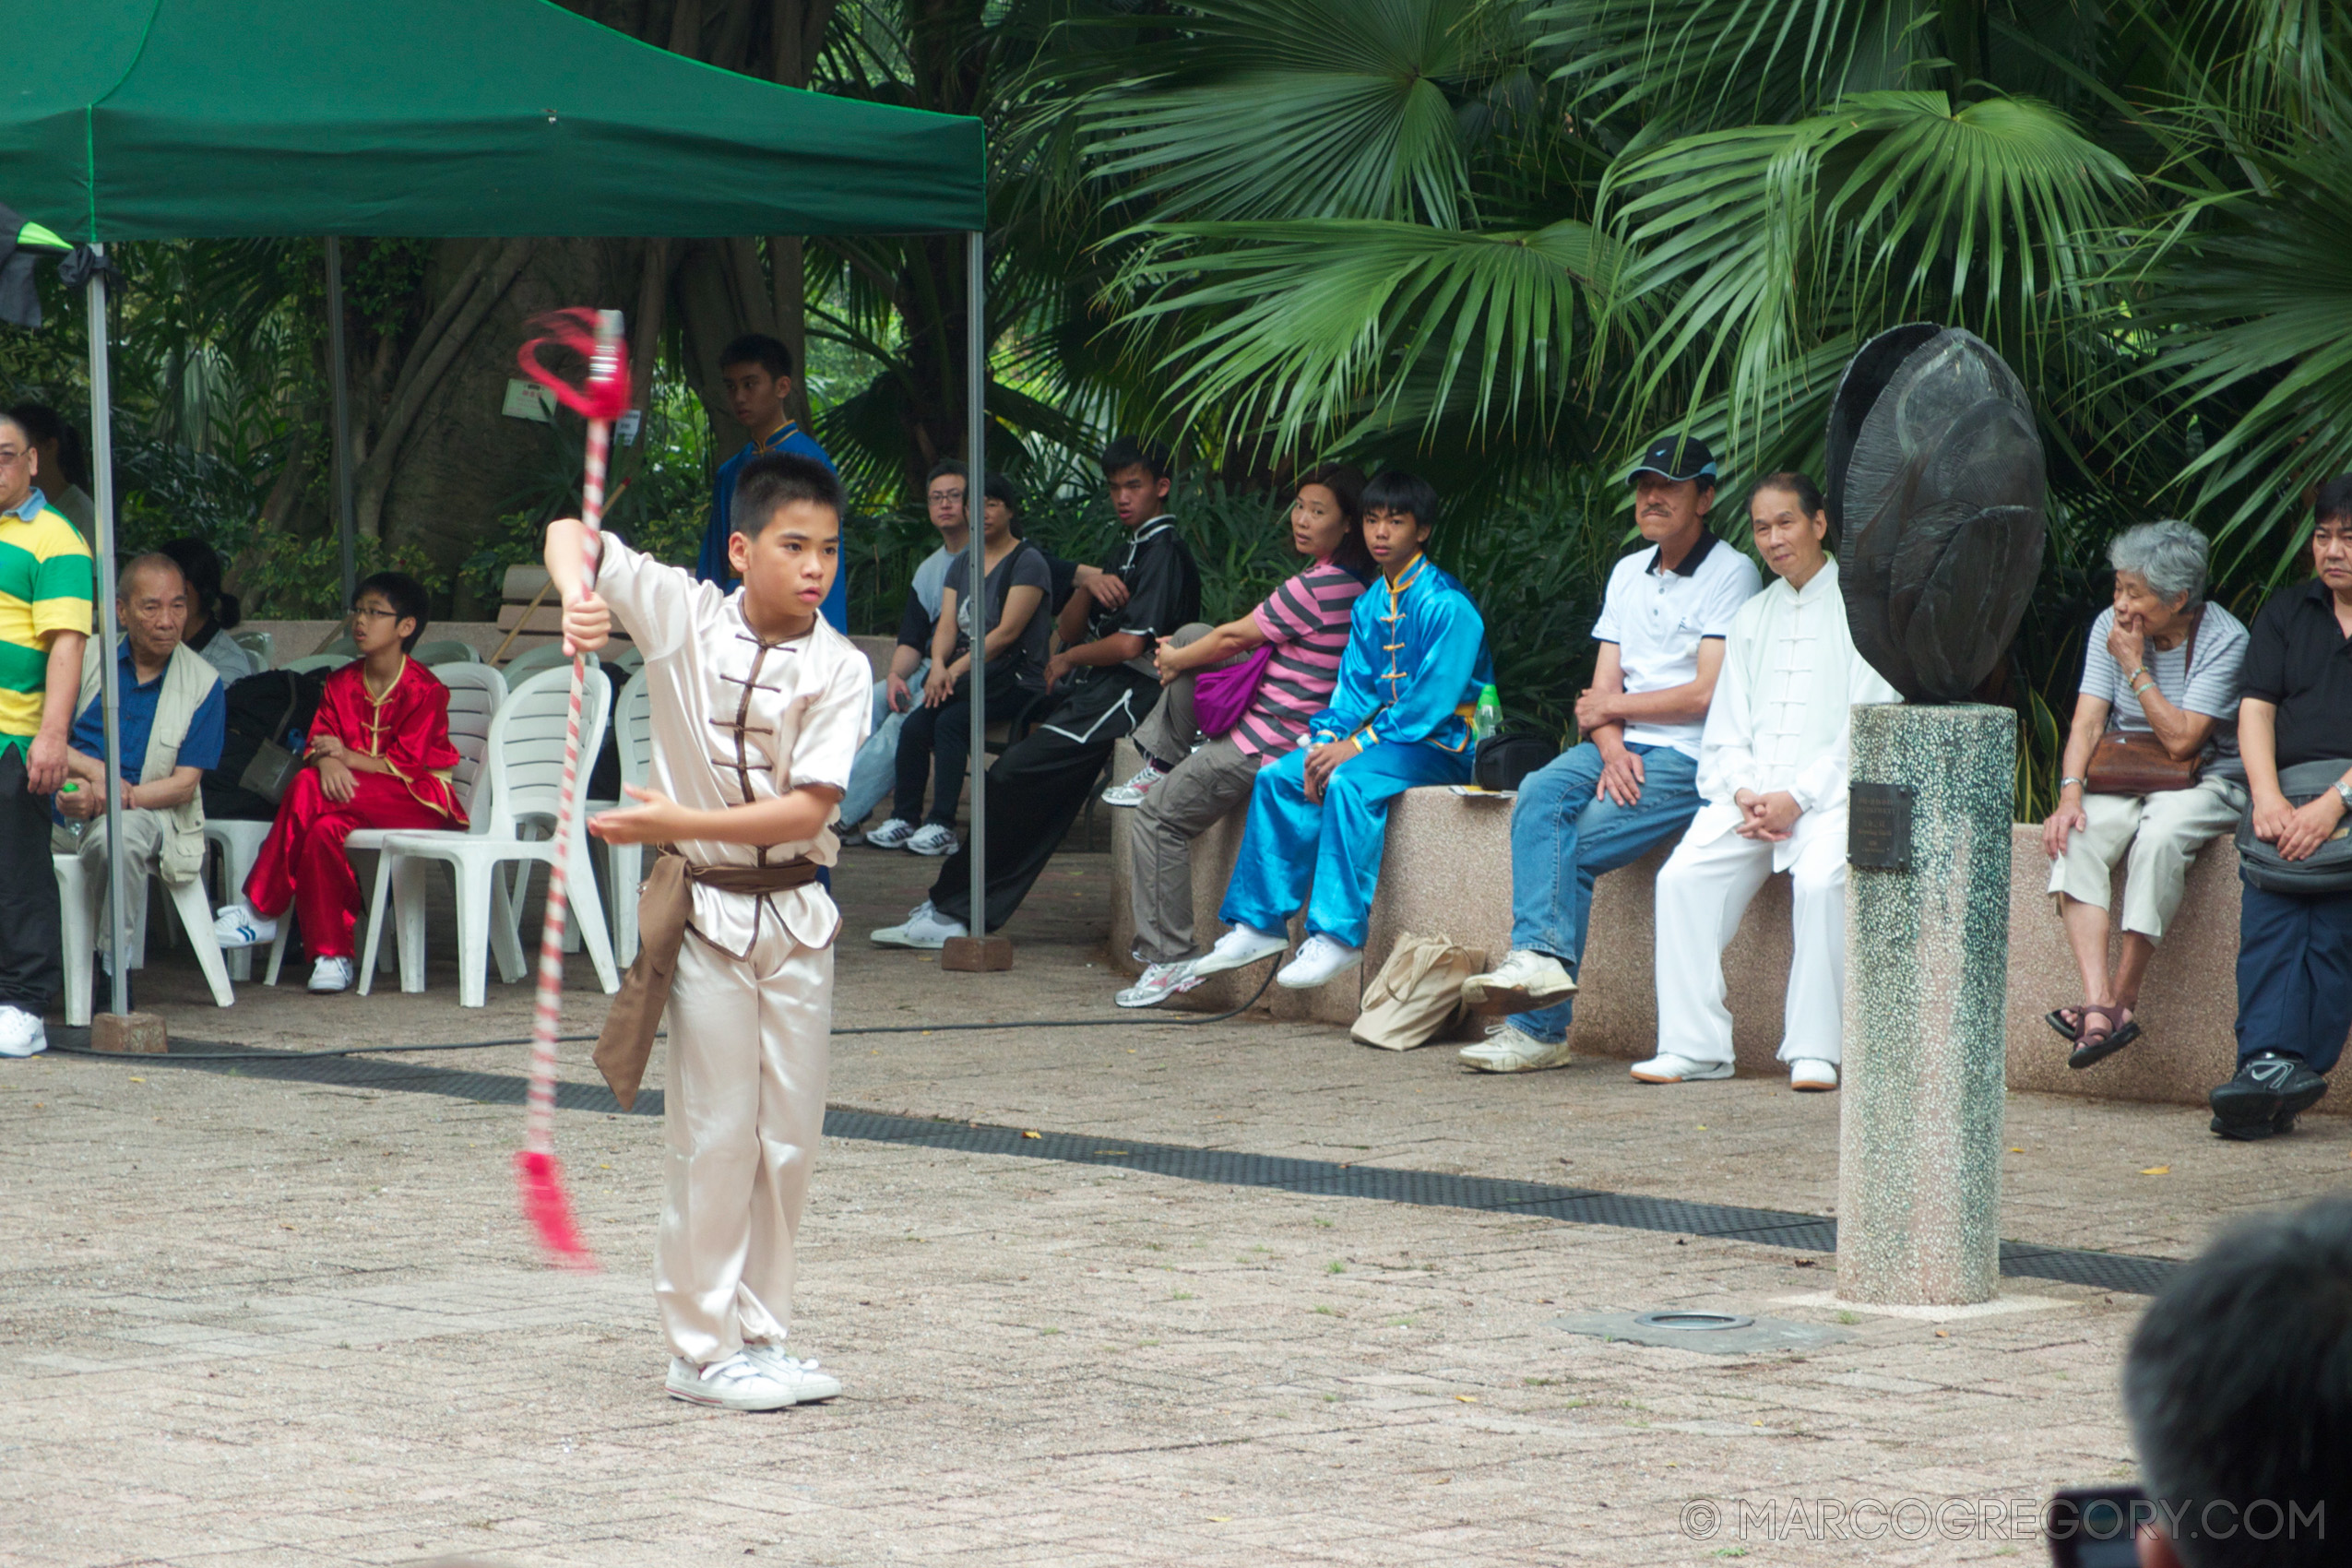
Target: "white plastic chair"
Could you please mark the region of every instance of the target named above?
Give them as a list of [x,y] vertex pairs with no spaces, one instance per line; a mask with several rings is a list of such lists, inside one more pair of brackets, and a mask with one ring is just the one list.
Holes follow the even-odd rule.
[[481,654],[472,645],[458,639],[450,638],[420,643],[410,656],[431,669],[452,664],[483,663]]
[[[52,853],[60,903],[66,1021],[72,1027],[89,1026],[92,1016],[92,966],[97,945],[97,912],[103,888],[88,876],[78,855]],[[179,885],[156,878],[180,917],[218,1007],[230,1008],[235,999],[224,956],[214,937],[207,890],[201,876]],[[143,967],[146,935],[143,918],[130,932],[128,961],[133,969]],[[153,906],[152,889],[145,905]]]
[[611,686],[601,679],[585,683],[580,730],[581,761],[573,783],[573,830],[567,843],[523,837],[524,820],[535,815],[552,818],[558,806],[569,698],[570,670],[546,671],[517,685],[493,721],[469,832],[396,832],[386,835],[361,972],[371,979],[387,882],[393,894],[403,991],[422,991],[425,925],[422,871],[435,861],[450,865],[457,885],[461,1005],[485,1006],[488,958],[494,953],[506,982],[522,980],[526,968],[504,869],[517,862],[552,864],[564,854],[573,917],[607,994],[618,990],[619,976],[588,849],[584,810],[589,769],[587,764],[600,745],[612,707]]
[[[639,946],[637,914],[638,888],[643,879],[645,845],[618,845],[597,840],[606,869],[606,893],[612,903],[612,943],[617,964],[624,968],[633,962]],[[624,801],[611,804],[627,803],[625,787],[645,785],[648,774],[652,742],[649,689],[646,674],[640,668],[620,691],[612,721],[616,731],[620,780],[624,789]],[[592,809],[601,809],[609,802],[592,802]]]
[[[510,688],[517,688],[528,679],[551,669],[569,667],[570,660],[564,656],[561,640],[549,641],[516,656],[504,667]],[[591,665],[596,664],[596,656],[588,655]]]
[[[507,694],[504,675],[486,665],[453,665],[434,671],[450,692],[448,717],[451,742],[460,759],[452,776],[452,790],[460,805],[469,809],[484,762],[493,719]],[[229,896],[236,897],[267,834],[268,824],[233,824],[239,842],[251,839]],[[293,924],[291,909],[281,917],[278,935],[272,943],[265,983],[278,984],[288,938]],[[387,829],[364,828],[353,832],[346,841],[346,854],[380,850]],[[381,883],[384,869],[379,858],[375,880]],[[369,953],[374,953],[374,932],[370,931]],[[366,980],[362,977],[360,994],[366,994]],[[223,864],[227,870],[229,856],[224,847]]]
[[273,633],[257,630],[241,630],[228,634],[234,642],[253,657],[258,668],[265,671],[273,667],[275,645]]

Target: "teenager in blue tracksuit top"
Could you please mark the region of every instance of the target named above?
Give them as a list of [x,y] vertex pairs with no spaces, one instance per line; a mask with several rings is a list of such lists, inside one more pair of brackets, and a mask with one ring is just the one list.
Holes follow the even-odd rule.
[[[836,467],[822,446],[789,416],[786,405],[794,386],[793,362],[789,349],[779,340],[761,334],[747,334],[731,340],[721,352],[721,374],[734,419],[754,435],[745,447],[719,467],[715,479],[710,519],[700,545],[695,570],[697,577],[727,589],[734,581],[728,561],[728,540],[731,529],[731,500],[742,467],[756,457],[785,453],[809,457],[831,469]],[[836,630],[847,634],[847,521],[844,517],[843,566],[821,607],[822,617]]]
[[1438,509],[1435,489],[1415,476],[1391,471],[1371,481],[1363,493],[1365,540],[1384,576],[1358,599],[1331,705],[1310,722],[1305,745],[1257,773],[1245,833],[1219,917],[1234,928],[1195,965],[1195,973],[1236,968],[1287,947],[1282,932],[1305,898],[1308,940],[1277,979],[1288,987],[1311,989],[1359,965],[1383,853],[1388,803],[1402,790],[1420,786],[1468,782],[1474,761],[1467,719],[1493,671],[1481,614],[1459,584],[1421,554]]

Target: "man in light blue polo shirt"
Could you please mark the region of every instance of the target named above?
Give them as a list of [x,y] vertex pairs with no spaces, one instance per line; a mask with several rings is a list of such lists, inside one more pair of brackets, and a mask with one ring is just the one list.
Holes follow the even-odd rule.
[[1520,1072],[1563,1066],[1571,1060],[1566,1037],[1596,878],[1682,833],[1701,805],[1696,781],[1700,740],[1733,618],[1762,584],[1755,564],[1706,528],[1716,489],[1716,463],[1705,445],[1692,435],[1665,435],[1632,472],[1637,528],[1651,546],[1617,563],[1592,636],[1599,645],[1593,684],[1578,700],[1575,718],[1586,740],[1522,782],[1513,815],[1513,948],[1501,967],[1466,981],[1465,999],[1479,1013],[1515,1015],[1491,1026],[1486,1039],[1459,1052],[1467,1065],[1484,1072]]

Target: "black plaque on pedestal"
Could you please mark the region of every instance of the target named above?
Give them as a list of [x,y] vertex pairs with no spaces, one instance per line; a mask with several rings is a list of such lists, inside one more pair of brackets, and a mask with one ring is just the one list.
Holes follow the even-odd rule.
[[1863,868],[1907,871],[1911,868],[1913,792],[1907,786],[1856,782],[1849,787],[1848,863]]

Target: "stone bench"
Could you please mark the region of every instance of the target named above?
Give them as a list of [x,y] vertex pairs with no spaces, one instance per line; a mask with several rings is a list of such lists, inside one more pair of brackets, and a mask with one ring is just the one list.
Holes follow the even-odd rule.
[[[2081,983],[2049,897],[2038,826],[2013,827],[2007,1029],[2008,1083],[2014,1088],[2203,1106],[2207,1091],[2234,1071],[2235,962],[2239,897],[2236,849],[2225,837],[2206,847],[2191,870],[2181,909],[2149,973],[2139,1014],[2147,1035],[2118,1056],[2083,1074],[2066,1069],[2067,1046],[2042,1021],[2046,1011],[2081,1001]],[[1271,986],[1261,1000],[1274,1016],[1346,1025],[1360,1012],[1362,990],[1402,932],[1445,937],[1499,958],[1509,944],[1509,802],[1467,800],[1435,788],[1410,790],[1393,806],[1363,969],[1306,994]],[[1572,1038],[1579,1052],[1636,1061],[1654,1053],[1657,1028],[1653,880],[1670,846],[1597,882]],[[1774,1074],[1791,945],[1788,878],[1781,874],[1765,884],[1724,958],[1741,1074]],[[1204,946],[1226,928],[1215,919],[1241,840],[1244,813],[1236,810],[1194,843],[1194,906]],[[1127,832],[1132,812],[1112,811],[1111,954],[1124,972],[1134,973]],[[1196,1011],[1222,1011],[1241,1005],[1264,975],[1257,968],[1209,980],[1174,1004]],[[1123,742],[1113,772],[1123,778],[1139,764]],[[2318,1109],[2352,1113],[2352,1099],[2331,1097]],[[1484,1020],[1468,1019],[1457,1034],[1475,1039]]]

